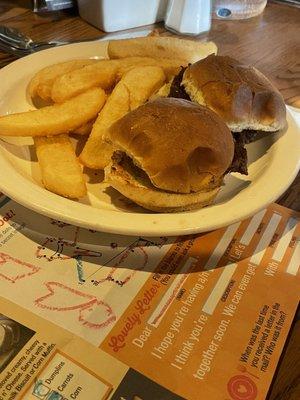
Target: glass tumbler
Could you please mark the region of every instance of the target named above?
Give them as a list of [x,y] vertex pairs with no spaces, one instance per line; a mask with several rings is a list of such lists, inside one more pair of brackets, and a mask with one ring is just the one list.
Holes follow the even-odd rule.
[[213,10],[212,17],[215,19],[245,19],[253,17],[258,15],[262,13],[267,3],[267,0],[215,0],[213,3]]

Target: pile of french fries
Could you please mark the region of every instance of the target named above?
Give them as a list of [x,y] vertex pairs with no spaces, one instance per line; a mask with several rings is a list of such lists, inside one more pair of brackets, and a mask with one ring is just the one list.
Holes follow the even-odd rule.
[[[83,172],[84,166],[94,169],[102,169],[109,163],[114,150],[112,145],[104,141],[106,133],[112,124],[127,113],[143,104],[163,87],[179,72],[180,68],[216,52],[216,47],[213,42],[203,43],[167,37],[146,37],[134,39],[111,41],[108,46],[109,59],[97,60],[93,59],[73,60],[49,66],[36,73],[28,86],[28,92],[32,99],[42,99],[47,105],[39,109],[0,117],[0,136],[33,136],[44,187],[52,192],[68,198],[82,198],[88,193]],[[87,141],[81,153],[77,158],[69,134],[86,135]]]

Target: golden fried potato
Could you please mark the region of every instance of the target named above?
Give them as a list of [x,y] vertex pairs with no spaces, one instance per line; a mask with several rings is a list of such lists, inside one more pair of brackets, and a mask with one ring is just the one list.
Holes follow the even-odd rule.
[[78,135],[85,136],[90,134],[93,127],[94,122],[95,124],[95,119],[94,119],[90,121],[89,121],[85,124],[76,129],[72,132],[72,134],[76,134]]
[[208,55],[217,53],[217,47],[214,42],[202,42],[177,38],[173,37],[154,36],[150,37],[143,37],[128,39],[113,40],[108,43],[108,54],[111,59],[117,59],[127,57],[132,57],[136,56],[141,57],[151,57],[161,59],[179,59],[187,63],[193,63],[208,56]]
[[[159,67],[163,69],[168,80],[172,78],[173,76],[178,74],[181,68],[182,67],[187,66],[187,63],[181,60],[175,59],[157,59],[146,57],[133,57],[125,59],[119,59],[120,64],[119,65],[117,76],[117,81],[127,72],[131,69],[137,66],[155,66]],[[135,64],[131,64],[128,62],[126,63],[122,60],[140,60]]]
[[92,87],[99,86],[107,91],[112,88],[116,82],[120,80],[123,75],[129,71],[129,70],[138,66],[157,66],[163,68],[166,74],[168,79],[179,72],[181,66],[187,65],[183,61],[177,60],[162,59],[160,60],[148,57],[129,57],[124,59],[114,60],[102,60],[97,63],[68,73],[59,77],[53,84],[51,97],[54,102],[59,103],[71,98],[76,95],[85,91]]
[[103,142],[102,137],[103,133],[110,127],[112,123],[116,121],[124,115],[130,110],[129,101],[129,95],[128,90],[121,80],[116,86],[99,115],[94,125],[90,135],[79,157],[80,162],[87,167],[97,169],[104,169],[111,157],[111,145]]
[[96,120],[89,138],[80,156],[80,161],[86,166],[96,169],[104,169],[109,162],[113,151],[112,145],[106,143],[102,140],[110,126],[128,112],[136,108],[143,103],[160,87],[165,83],[165,74],[161,68],[153,66],[147,66],[145,67],[139,67],[132,69],[126,73],[114,89]]
[[34,137],[34,143],[36,148],[36,152],[40,167],[43,185],[50,191],[68,198],[77,198],[84,197],[87,192],[86,183],[83,175],[81,166],[77,158],[73,147],[68,135],[64,134],[51,137]]
[[94,88],[61,104],[56,104],[36,110],[14,114],[7,115],[0,117],[0,136],[49,136],[56,135],[73,131],[84,124],[96,117],[106,101],[106,95],[102,88]]
[[84,67],[63,75],[56,80],[53,85],[51,95],[52,100],[56,103],[61,103],[93,87],[98,86],[106,90],[112,87],[115,83],[117,71],[117,63],[112,60],[102,60],[95,64]]
[[150,100],[155,100],[157,98],[164,97],[168,97],[168,96],[170,92],[171,87],[173,79],[171,79],[171,80],[167,82],[156,92],[151,96]]
[[38,96],[45,100],[51,100],[51,93],[53,84],[55,80],[60,76],[67,73],[91,64],[93,64],[100,60],[88,59],[83,59],[81,60],[72,60],[65,62],[52,65],[46,67],[36,73],[30,82],[28,86],[28,91],[29,95],[33,98]]

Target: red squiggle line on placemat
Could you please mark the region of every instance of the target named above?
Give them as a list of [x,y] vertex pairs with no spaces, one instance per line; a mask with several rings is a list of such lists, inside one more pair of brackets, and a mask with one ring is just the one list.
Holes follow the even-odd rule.
[[[5,254],[7,253],[0,252],[0,277],[12,283],[15,283],[16,281],[32,275],[36,273],[41,269],[31,264],[10,256],[11,255]],[[1,268],[8,265],[6,264],[10,262],[13,263],[19,268],[20,268],[20,272],[15,275],[9,275],[9,268],[4,274],[3,270],[1,273]]]
[[[87,327],[97,329],[104,328],[116,320],[116,316],[114,315],[113,311],[109,305],[103,301],[98,299],[94,296],[69,287],[59,282],[45,282],[44,284],[48,290],[48,293],[34,301],[35,305],[41,308],[50,310],[51,311],[79,311],[78,320],[81,324]],[[68,302],[70,298],[72,294],[72,304],[66,306],[60,303],[64,301]],[[94,322],[90,320],[91,315],[96,316],[96,319],[101,317],[101,321]],[[57,290],[63,290],[63,295],[61,298],[57,299]],[[53,304],[48,303],[49,299],[54,300]],[[74,305],[74,300],[78,301],[78,303]]]

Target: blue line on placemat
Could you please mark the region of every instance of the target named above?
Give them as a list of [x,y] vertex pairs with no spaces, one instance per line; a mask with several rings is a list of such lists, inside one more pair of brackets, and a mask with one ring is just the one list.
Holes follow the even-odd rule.
[[82,257],[80,255],[76,255],[78,256],[74,257],[76,262],[76,266],[78,275],[78,281],[79,284],[83,284],[85,281],[84,277],[83,264]]

